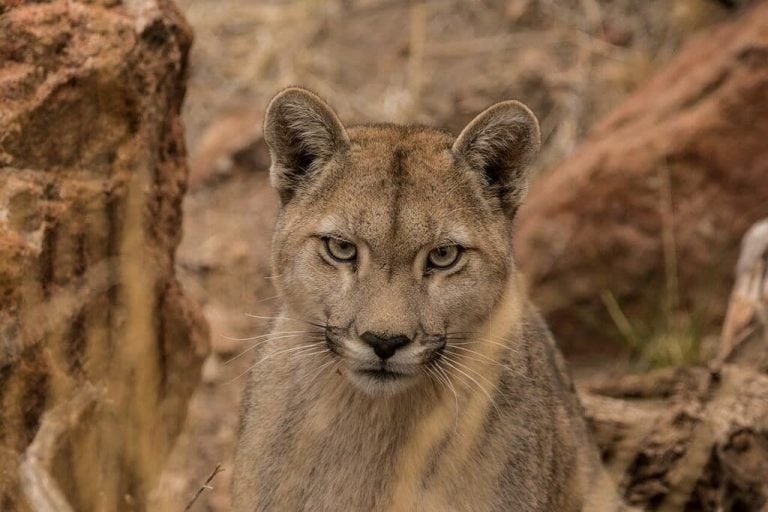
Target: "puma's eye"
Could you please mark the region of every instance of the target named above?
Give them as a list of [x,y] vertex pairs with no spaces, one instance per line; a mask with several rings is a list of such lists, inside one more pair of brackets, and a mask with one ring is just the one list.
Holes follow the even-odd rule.
[[357,255],[357,250],[354,244],[345,240],[331,237],[326,237],[324,240],[325,248],[329,256],[335,260],[341,262],[351,262],[355,260]]
[[428,256],[428,267],[434,269],[444,270],[453,266],[458,260],[461,254],[461,250],[460,246],[454,245],[444,245],[431,250]]

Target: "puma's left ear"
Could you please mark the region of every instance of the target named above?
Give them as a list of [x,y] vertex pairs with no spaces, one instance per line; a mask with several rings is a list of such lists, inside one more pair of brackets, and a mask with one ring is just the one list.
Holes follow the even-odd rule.
[[522,203],[528,188],[528,167],[540,149],[540,132],[538,122],[534,114],[519,101],[504,101],[490,107],[481,113],[465,127],[455,142],[452,149],[453,153],[459,160],[463,160],[471,169],[481,174],[483,179],[488,186],[499,198],[506,214],[511,218]]

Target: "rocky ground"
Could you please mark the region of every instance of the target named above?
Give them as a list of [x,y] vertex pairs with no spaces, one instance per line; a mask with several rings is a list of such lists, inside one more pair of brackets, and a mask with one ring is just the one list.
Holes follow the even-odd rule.
[[213,352],[204,365],[203,380],[190,406],[189,421],[156,494],[158,503],[178,509],[186,504],[219,463],[224,468],[195,502],[193,510],[227,510],[231,455],[237,427],[242,374],[252,362],[247,353],[232,362],[225,362],[247,348],[249,343],[231,340],[265,333],[266,322],[245,315],[269,316],[278,298],[271,287],[268,254],[277,199],[267,185],[267,159],[260,136],[261,112],[271,94],[289,84],[303,84],[325,96],[345,120],[383,120],[437,124],[456,131],[483,107],[501,99],[518,98],[531,105],[541,119],[545,145],[538,165],[543,174],[576,147],[590,127],[671,57],[689,33],[729,14],[725,9],[707,0],[680,1],[670,10],[668,2],[516,0],[472,2],[453,1],[420,3],[370,0],[323,2],[250,2],[243,0],[180,0],[180,5],[196,33],[185,116],[192,171],[184,211],[184,237],[178,252],[178,268],[185,291],[200,302],[211,327]]

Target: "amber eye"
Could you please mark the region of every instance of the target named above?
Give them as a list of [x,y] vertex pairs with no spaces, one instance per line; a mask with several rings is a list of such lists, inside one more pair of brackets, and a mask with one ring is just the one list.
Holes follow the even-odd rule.
[[354,261],[357,255],[357,250],[354,244],[345,240],[331,237],[323,238],[326,251],[330,257],[339,262],[348,263]]
[[450,268],[458,261],[461,254],[461,247],[456,245],[444,245],[431,250],[428,256],[428,267],[433,269],[444,270]]

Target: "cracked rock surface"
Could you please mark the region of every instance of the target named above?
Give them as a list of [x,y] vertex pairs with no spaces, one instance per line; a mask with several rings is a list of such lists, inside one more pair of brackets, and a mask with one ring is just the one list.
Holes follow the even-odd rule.
[[[181,235],[181,203],[187,180],[186,152],[180,117],[191,31],[173,5],[165,0],[16,2],[0,2],[0,510],[29,510],[33,501],[48,492],[59,495],[74,510],[142,509],[186,416],[188,400],[199,380],[200,366],[207,350],[207,326],[196,308],[183,295],[174,275],[174,254]],[[32,460],[38,477],[50,477],[51,485],[20,477],[19,467]],[[83,389],[88,389],[89,405],[78,408],[77,417],[67,413],[67,403],[80,403]],[[57,433],[49,440],[35,439],[41,431]]]

